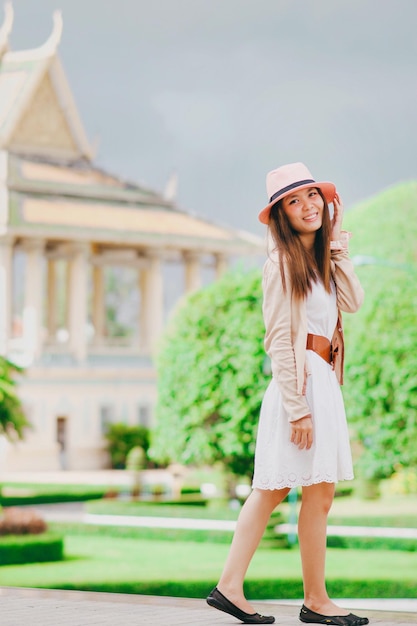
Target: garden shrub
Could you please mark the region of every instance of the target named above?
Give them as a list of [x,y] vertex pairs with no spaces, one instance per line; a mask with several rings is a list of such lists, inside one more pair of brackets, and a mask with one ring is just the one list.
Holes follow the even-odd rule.
[[149,447],[149,429],[142,426],[129,426],[123,423],[115,423],[109,425],[105,437],[108,443],[108,449],[111,460],[112,468],[117,469],[126,469],[127,456],[130,450],[135,447],[139,447],[143,449],[145,455],[144,464],[148,462],[147,452]]
[[184,464],[213,465],[219,462],[235,477],[252,475],[256,431],[262,398],[270,379],[263,346],[264,328],[261,309],[262,295],[260,269],[230,272],[211,285],[188,296],[177,308],[171,317],[160,344],[157,358],[158,394],[156,409],[156,426],[152,433],[151,458],[160,463],[178,462]]
[[135,446],[128,451],[126,458],[126,469],[130,471],[139,471],[145,467],[146,458],[146,454],[144,450],[141,446]]
[[18,375],[22,373],[23,369],[2,356],[0,356],[0,435],[4,435],[9,439],[23,438],[24,429],[30,425],[24,412],[21,401],[16,391],[17,383],[16,379]]
[[64,545],[63,538],[51,533],[46,532],[39,535],[11,535],[0,537],[0,566],[41,562],[58,561],[64,559]]
[[46,523],[34,510],[27,510],[16,508],[5,508],[0,519],[0,535],[12,535],[35,534],[39,534],[44,532],[48,529]]
[[378,537],[332,536],[328,536],[327,541],[327,546],[333,548],[375,550],[393,550],[413,552],[417,552],[417,539],[396,537]]
[[[415,444],[417,432],[417,329],[416,323],[417,293],[415,287],[417,272],[416,242],[417,223],[416,218],[417,182],[409,181],[392,187],[358,205],[346,214],[345,227],[354,234],[350,248],[353,260],[358,264],[357,272],[365,292],[364,304],[355,316],[344,316],[347,345],[344,396],[353,436],[358,440],[357,452],[361,455],[356,464],[357,475],[362,478],[378,480],[391,477],[399,464],[406,468],[417,467],[417,448]],[[371,226],[378,222],[377,234]]]
[[163,504],[174,505],[182,505],[187,506],[191,505],[198,506],[206,506],[208,503],[208,499],[203,497],[201,493],[187,494],[181,495],[179,499],[175,499],[165,500],[162,501]]
[[83,501],[103,498],[109,490],[105,487],[93,490],[80,487],[81,488],[77,491],[66,492],[65,490],[61,492],[41,492],[28,495],[19,495],[17,494],[9,496],[0,494],[0,505],[7,507],[11,507],[23,505],[33,505],[53,503],[71,502],[78,501]]
[[181,495],[198,494],[202,495],[201,494],[201,490],[199,486],[189,485],[183,485],[181,489]]

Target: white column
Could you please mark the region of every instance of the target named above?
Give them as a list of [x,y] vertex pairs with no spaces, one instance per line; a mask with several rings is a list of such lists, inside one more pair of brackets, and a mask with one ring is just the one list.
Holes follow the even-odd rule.
[[93,278],[92,321],[94,328],[94,344],[101,344],[103,340],[105,332],[105,290],[104,271],[104,267],[100,265],[95,265],[93,268],[92,280]]
[[57,328],[57,287],[56,264],[55,259],[48,259],[47,266],[47,300],[46,304],[47,310],[47,328],[48,338],[53,341],[55,340]]
[[65,321],[65,327],[69,334],[70,318],[70,305],[71,283],[71,258],[68,256],[65,261],[65,294],[64,298],[65,306],[65,313],[64,317]]
[[69,262],[69,270],[68,281],[69,291],[67,295],[68,309],[68,318],[69,344],[71,353],[75,356],[78,361],[84,361],[87,355],[87,335],[88,313],[88,255],[89,249],[87,244],[79,243],[74,243],[72,256]]
[[142,349],[149,352],[153,350],[156,342],[162,333],[164,316],[163,280],[162,271],[162,266],[163,262],[162,255],[156,251],[149,251],[147,256],[148,264],[145,268],[140,270],[140,292],[141,296],[140,319],[140,341]]
[[44,257],[45,241],[38,239],[29,239],[24,241],[23,248],[25,252],[26,260],[23,320],[23,335],[25,348],[29,354],[31,354],[34,360],[38,359],[42,353],[43,343],[44,280]]
[[219,253],[215,255],[215,267],[216,279],[218,279],[225,273],[228,268],[228,258],[224,255]]
[[197,290],[201,287],[201,277],[200,256],[197,252],[191,251],[186,251],[183,255],[184,260],[185,264],[185,288],[186,294]]
[[5,356],[7,353],[9,340],[11,332],[12,298],[12,282],[13,260],[13,246],[10,240],[2,239],[0,241],[0,355]]

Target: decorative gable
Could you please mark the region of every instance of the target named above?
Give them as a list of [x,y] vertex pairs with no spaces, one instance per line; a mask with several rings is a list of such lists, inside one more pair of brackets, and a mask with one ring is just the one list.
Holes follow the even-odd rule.
[[18,122],[9,140],[9,149],[13,151],[43,155],[55,157],[75,158],[79,157],[79,150],[74,140],[71,129],[63,112],[49,74],[46,73],[31,99],[30,103],[22,117]]
[[4,23],[0,30],[0,148],[29,156],[38,156],[69,161],[84,159],[91,160],[92,151],[81,122],[73,96],[57,54],[57,48],[62,34],[62,15],[55,11],[52,33],[44,44],[35,49],[14,52],[8,50],[8,35],[11,29],[13,14],[11,7],[8,3]]

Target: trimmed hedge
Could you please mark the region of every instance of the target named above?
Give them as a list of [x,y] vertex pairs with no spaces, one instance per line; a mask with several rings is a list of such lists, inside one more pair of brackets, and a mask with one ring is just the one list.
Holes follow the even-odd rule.
[[208,499],[201,496],[201,494],[188,494],[184,495],[181,495],[179,499],[164,499],[163,497],[159,500],[154,498],[146,499],[142,499],[140,498],[136,501],[142,505],[154,505],[181,506],[207,506],[208,502]]
[[[63,584],[56,588],[68,590],[74,590],[134,594],[155,595],[178,597],[204,598],[218,582],[214,580],[202,581],[193,581],[171,581],[123,583],[91,583]],[[375,597],[384,598],[417,598],[417,589],[414,581],[364,580],[347,581],[342,579],[327,580],[327,587],[331,596],[338,597],[371,598]],[[248,580],[245,584],[245,592],[248,598],[259,600],[284,598],[289,599],[299,599],[303,597],[303,588],[301,578],[297,579],[274,580],[268,579]]]
[[[111,537],[118,537],[175,541],[191,541],[201,543],[223,543],[230,544],[233,533],[228,530],[210,530],[142,527],[120,526],[105,526],[90,524],[82,525],[75,523],[57,523],[50,523],[49,527],[54,529],[61,534],[68,533],[86,535],[105,535]],[[413,539],[369,537],[345,537],[331,536],[327,538],[327,547],[351,549],[378,550],[382,549],[417,552],[417,540]],[[287,548],[291,547],[288,543],[285,535],[276,535],[274,547]]]
[[0,538],[0,566],[41,562],[60,561],[64,559],[64,542],[62,537],[47,532],[40,535],[8,535]]
[[339,536],[329,536],[327,539],[327,547],[337,548],[375,550],[394,550],[416,552],[417,550],[417,539],[386,537],[361,537]]
[[[181,497],[177,502],[170,500],[168,505],[166,500],[156,501],[150,500],[134,500],[127,498],[123,499],[107,499],[91,501],[87,503],[85,508],[88,513],[92,514],[141,516],[186,518],[191,517],[197,519],[237,520],[239,511],[233,510],[226,506],[220,506],[214,502],[209,502],[203,506],[183,505],[183,501]],[[190,501],[193,502],[194,498]]]
[[86,524],[50,522],[48,527],[60,534],[88,535],[93,536],[104,536],[116,538],[130,538],[141,539],[175,541],[190,541],[200,543],[216,543],[230,544],[233,533],[227,530],[223,531],[211,530],[164,528],[124,526],[114,526]]
[[5,496],[0,494],[0,506],[7,507],[23,505],[34,505],[54,503],[73,502],[84,501],[96,499],[102,499],[106,494],[109,489],[93,490],[84,490],[80,489],[80,491],[68,493],[68,492],[42,492],[30,495],[21,495]]

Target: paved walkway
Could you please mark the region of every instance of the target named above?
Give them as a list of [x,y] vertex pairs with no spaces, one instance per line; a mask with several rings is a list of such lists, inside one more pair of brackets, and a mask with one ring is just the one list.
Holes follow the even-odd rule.
[[[99,593],[8,588],[0,588],[1,615],[0,620],[2,626],[22,626],[27,623],[33,626],[212,626],[232,626],[240,623],[235,619],[213,609],[202,600],[179,598]],[[298,617],[299,607],[274,603],[256,602],[256,608],[260,613],[276,615],[276,625],[301,626]],[[367,610],[360,613],[369,617],[371,626],[409,626],[417,623],[416,614]]]

